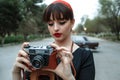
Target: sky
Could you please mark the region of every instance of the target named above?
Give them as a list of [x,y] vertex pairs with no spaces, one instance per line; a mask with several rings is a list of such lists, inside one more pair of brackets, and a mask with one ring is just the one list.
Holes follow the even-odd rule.
[[[93,19],[97,14],[98,4],[98,0],[64,0],[68,2],[69,2],[72,7],[74,12],[75,22],[74,28],[77,27],[75,26],[81,22],[81,19],[82,17],[87,15],[89,17],[87,18]],[[48,5],[55,0],[44,0],[47,5],[48,3]]]

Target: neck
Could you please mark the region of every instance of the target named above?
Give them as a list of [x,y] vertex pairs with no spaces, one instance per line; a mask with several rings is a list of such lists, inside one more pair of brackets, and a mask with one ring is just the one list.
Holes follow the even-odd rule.
[[61,41],[55,41],[56,44],[60,46],[69,47],[71,46],[72,42],[71,38],[69,38],[71,37],[67,38]]

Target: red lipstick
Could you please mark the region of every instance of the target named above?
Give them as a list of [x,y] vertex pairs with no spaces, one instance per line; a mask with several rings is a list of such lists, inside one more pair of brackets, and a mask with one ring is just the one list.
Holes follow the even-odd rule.
[[56,37],[61,37],[62,34],[60,33],[59,33],[52,34]]

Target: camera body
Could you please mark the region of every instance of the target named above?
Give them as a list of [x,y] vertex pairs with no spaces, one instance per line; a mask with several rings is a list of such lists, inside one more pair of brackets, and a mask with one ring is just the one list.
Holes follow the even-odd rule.
[[53,52],[53,48],[50,46],[26,46],[28,47],[24,47],[24,51],[29,55],[30,63],[31,61],[32,67],[33,67],[37,69],[39,69],[45,66],[48,66],[49,62],[49,59],[51,55]]

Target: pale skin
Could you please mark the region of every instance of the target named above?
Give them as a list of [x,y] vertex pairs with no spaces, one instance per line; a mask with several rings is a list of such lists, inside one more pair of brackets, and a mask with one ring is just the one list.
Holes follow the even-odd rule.
[[[74,20],[53,20],[51,15],[51,21],[48,22],[48,29],[51,35],[54,39],[55,40],[54,43],[51,44],[52,48],[53,46],[57,52],[57,56],[59,56],[61,60],[61,61],[56,68],[57,69],[52,70],[48,69],[48,70],[53,72],[57,74],[59,76],[64,80],[75,80],[75,79],[72,73],[70,64],[72,61],[73,57],[72,52],[78,48],[78,47],[75,43],[73,46],[73,50],[71,53],[71,46],[72,42],[71,37],[71,31],[74,24]],[[23,47],[28,45],[30,43],[26,42],[24,44],[23,42],[22,48],[18,53],[18,55],[16,59],[16,61],[14,65],[13,72],[13,80],[21,80],[21,74],[20,76],[21,69],[25,69],[31,72],[36,69],[32,68],[31,64],[29,60],[28,54],[23,50]],[[59,37],[54,36],[54,33],[61,33],[61,36]]]

